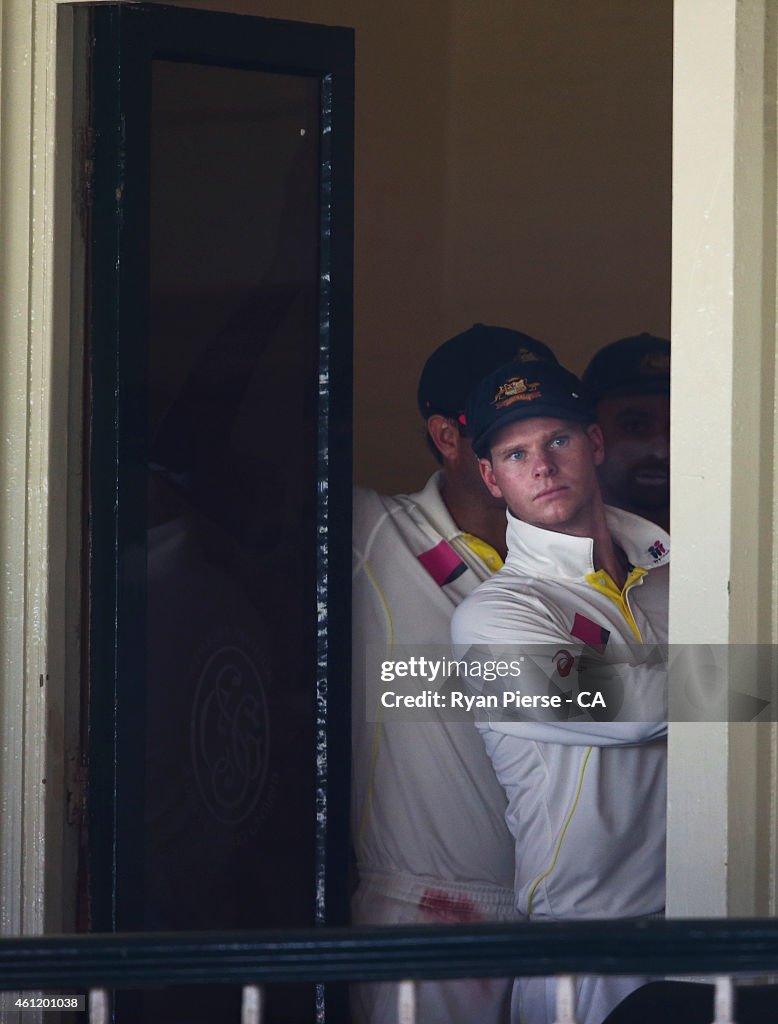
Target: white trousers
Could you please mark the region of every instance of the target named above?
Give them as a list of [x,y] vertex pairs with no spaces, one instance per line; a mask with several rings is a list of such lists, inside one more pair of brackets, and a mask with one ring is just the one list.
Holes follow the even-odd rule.
[[[612,1010],[635,989],[653,979],[647,977],[593,976],[584,976],[576,980],[576,1021],[580,1024],[601,1024]],[[517,979],[514,985],[511,1008],[511,1024],[554,1024],[556,1017],[556,978],[528,978]]]
[[[450,882],[432,882],[405,876],[380,875],[361,879],[352,902],[353,924],[376,925],[442,924],[515,921],[520,919],[513,905],[513,892],[486,886],[460,885]],[[512,984],[511,978],[426,980],[416,983],[416,1024],[509,1024]],[[351,986],[352,1021],[356,1024],[398,1024],[398,983],[364,983]]]

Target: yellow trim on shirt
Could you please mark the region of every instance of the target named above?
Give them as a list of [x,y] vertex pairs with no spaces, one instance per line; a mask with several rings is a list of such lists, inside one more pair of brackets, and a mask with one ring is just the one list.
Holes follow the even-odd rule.
[[535,893],[540,884],[551,875],[556,865],[567,830],[577,807],[581,794],[586,767],[593,747],[587,747],[581,767],[578,785],[572,806],[562,828],[554,853],[550,867],[536,879],[528,895],[527,908],[528,917],[532,912],[532,906]]
[[[643,641],[626,598],[628,590],[646,574],[646,569],[633,567],[625,583],[624,588],[620,590],[608,572],[602,570],[588,574],[585,579],[592,587],[612,601],[617,607],[639,641]],[[529,893],[526,913],[531,914],[534,895],[540,884],[552,874],[559,856],[566,832],[576,810],[580,798],[586,767],[592,750],[590,746],[586,751],[581,767],[577,791],[570,811],[565,821],[558,840],[550,867],[536,879]]]
[[[366,826],[371,810],[375,776],[376,772],[381,728],[381,707],[377,711],[372,747],[367,789],[360,819],[356,844],[358,851],[362,851]],[[469,533],[461,533],[462,540],[487,567],[491,572],[495,572],[504,565],[503,560],[497,551],[486,542]],[[388,602],[368,561],[365,559],[363,563],[365,571],[373,586],[386,615],[388,630],[388,657],[392,656],[394,644],[394,626]]]
[[[382,709],[378,706],[374,730],[367,789],[361,815],[356,842],[357,850],[361,853],[363,848],[365,829],[371,810],[375,776],[377,764],[381,726],[380,713]],[[387,650],[390,658],[393,653],[394,643],[394,625],[388,602],[369,563],[366,559],[363,566],[380,600],[387,618],[388,634]]]
[[491,545],[472,534],[464,532],[461,535],[463,541],[467,546],[487,567],[493,573],[502,568],[504,564],[503,560],[499,554]]
[[394,641],[394,626],[390,608],[387,600],[367,559],[365,559],[363,564],[366,572],[378,596],[387,618],[388,636],[387,646],[390,656],[393,651]]
[[586,581],[596,590],[608,598],[615,604],[630,627],[638,640],[642,642],[642,638],[627,601],[626,596],[629,589],[646,574],[646,570],[641,568],[633,567],[625,583],[624,588],[620,590],[610,575],[604,569],[586,575]]

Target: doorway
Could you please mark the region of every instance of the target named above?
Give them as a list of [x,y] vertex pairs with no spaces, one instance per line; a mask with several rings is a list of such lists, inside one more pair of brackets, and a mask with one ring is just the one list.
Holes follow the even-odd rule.
[[[102,6],[77,10],[77,28],[86,35],[92,85],[89,132],[93,145],[88,221],[86,382],[87,464],[85,599],[88,625],[88,704],[84,726],[90,780],[85,851],[90,931],[231,931],[347,922],[348,688],[329,684],[348,677],[348,600],[341,595],[350,559],[351,194],[353,37],[350,31],[155,7]],[[193,991],[119,1002],[119,1019],[208,1021],[224,1011],[228,995]],[[305,990],[272,994],[269,1020],[294,1021],[312,1017],[317,994]]]

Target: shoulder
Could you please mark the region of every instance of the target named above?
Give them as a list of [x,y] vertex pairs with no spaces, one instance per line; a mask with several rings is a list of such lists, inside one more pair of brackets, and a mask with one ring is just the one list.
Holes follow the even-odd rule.
[[452,622],[452,639],[455,644],[517,642],[533,640],[539,635],[548,636],[551,625],[551,621],[543,601],[532,579],[509,574],[502,570],[476,588],[456,609]]
[[438,521],[444,517],[437,478],[440,474],[434,474],[422,491],[408,494],[384,495],[370,488],[357,485],[353,490],[353,536],[355,545],[359,547],[365,542],[372,543],[378,534],[399,538],[416,536],[420,531],[426,536],[444,536],[445,525],[441,526]]
[[434,546],[441,538],[421,508],[416,504],[415,495],[382,495],[371,489],[361,487],[354,490],[352,533],[353,574],[360,572],[369,563],[371,570],[383,576],[388,573],[391,579],[401,578],[409,571],[427,575],[418,562],[418,553]]
[[355,541],[359,538],[367,537],[374,529],[391,516],[395,516],[401,508],[398,496],[389,496],[380,494],[373,489],[357,485],[353,490],[353,523],[352,530]]
[[352,498],[354,521],[356,523],[358,519],[365,519],[381,511],[384,507],[384,504],[387,500],[386,496],[381,495],[376,491],[370,488],[362,486],[354,486],[352,493]]
[[615,541],[622,547],[632,564],[651,571],[652,574],[668,565],[670,557],[670,535],[658,525],[635,514],[613,506],[605,506],[607,524]]

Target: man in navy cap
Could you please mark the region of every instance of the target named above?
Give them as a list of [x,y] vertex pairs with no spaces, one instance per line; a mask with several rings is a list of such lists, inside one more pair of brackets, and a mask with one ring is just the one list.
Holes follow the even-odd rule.
[[597,420],[603,432],[605,443],[605,458],[599,472],[604,498],[608,503],[640,515],[669,530],[670,357],[670,342],[666,339],[644,333],[636,336],[623,338],[604,347],[592,358],[582,378],[596,407]]
[[[436,645],[448,649],[451,614],[463,598],[502,565],[505,548],[505,505],[484,488],[464,420],[465,396],[481,377],[510,358],[529,368],[555,357],[541,342],[511,329],[477,324],[436,348],[425,364],[418,387],[418,402],[431,448],[441,466],[420,493],[385,497],[365,488],[356,490],[354,507],[353,632],[353,716],[352,831],[359,877],[353,904],[354,924],[450,923],[517,919],[513,897],[513,846],[504,819],[506,801],[471,719],[454,721],[432,708],[423,720],[393,721],[372,706],[367,690],[366,648],[378,647],[387,659],[402,645]],[[506,979],[422,981],[417,990],[419,1020],[429,1024],[496,1024],[507,1019],[511,982]],[[358,1024],[396,1024],[397,985],[355,985],[352,1002]]]
[[[508,693],[482,695],[487,713],[476,724],[508,801],[507,821],[515,840],[515,894],[517,911],[531,920],[642,917],[664,912],[666,669],[658,653],[667,641],[669,536],[653,523],[604,503],[597,474],[605,456],[603,434],[580,380],[557,364],[507,364],[484,378],[467,404],[466,421],[488,493],[508,503],[506,565],[465,598],[453,614],[451,631],[457,657],[521,664],[520,693],[530,700],[528,713],[504,714],[514,708]],[[580,978],[576,1019],[583,1024],[597,1024],[642,978]],[[540,978],[517,981],[513,1009],[514,1024],[551,1024],[556,1019],[553,983]]]

